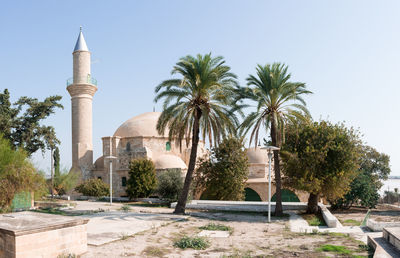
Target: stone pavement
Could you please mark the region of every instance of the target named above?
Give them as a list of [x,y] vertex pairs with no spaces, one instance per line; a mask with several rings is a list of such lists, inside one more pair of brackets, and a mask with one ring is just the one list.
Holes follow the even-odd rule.
[[161,214],[141,213],[133,212],[112,211],[108,212],[101,212],[94,214],[82,216],[82,217],[90,219],[87,225],[87,232],[88,244],[97,246],[127,237],[140,232],[153,229],[172,222],[182,220],[186,218],[186,216],[181,216],[169,214]]

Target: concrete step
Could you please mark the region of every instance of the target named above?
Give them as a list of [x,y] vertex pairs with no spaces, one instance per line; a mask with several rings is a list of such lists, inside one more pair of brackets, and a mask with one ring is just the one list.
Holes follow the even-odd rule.
[[391,244],[400,252],[400,227],[391,227],[389,228],[383,228],[383,238],[388,242]]
[[375,250],[373,258],[385,258],[400,257],[400,250],[398,249],[388,241],[387,240],[383,235],[383,233],[377,232],[375,233],[369,233],[367,238],[367,242],[368,246],[369,246]]

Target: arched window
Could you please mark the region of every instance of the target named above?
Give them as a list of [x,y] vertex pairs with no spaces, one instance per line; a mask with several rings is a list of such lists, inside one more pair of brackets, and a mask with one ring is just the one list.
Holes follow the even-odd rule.
[[166,151],[170,151],[171,149],[171,145],[169,141],[166,143]]
[[131,150],[131,146],[129,141],[126,145],[126,151],[130,151]]

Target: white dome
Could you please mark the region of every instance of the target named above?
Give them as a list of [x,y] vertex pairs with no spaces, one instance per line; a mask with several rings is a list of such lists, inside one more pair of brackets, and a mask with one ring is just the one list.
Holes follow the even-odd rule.
[[180,157],[174,155],[168,154],[163,154],[165,155],[160,155],[160,156],[156,158],[155,163],[154,161],[156,169],[171,169],[176,168],[183,169],[187,169],[187,167],[186,165]]
[[[116,131],[113,136],[126,137],[140,137],[138,136],[147,137],[163,137],[157,133],[156,127],[158,119],[162,112],[147,112],[132,118],[123,123]],[[166,129],[165,134],[167,138],[168,132]]]
[[268,162],[268,153],[266,149],[262,149],[259,147],[253,148],[255,147],[251,147],[247,149],[247,154],[249,161],[249,163],[258,164],[267,164]]

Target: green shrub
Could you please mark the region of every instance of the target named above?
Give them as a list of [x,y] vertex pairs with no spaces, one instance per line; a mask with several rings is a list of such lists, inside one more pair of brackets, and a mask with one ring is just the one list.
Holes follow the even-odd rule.
[[0,134],[0,211],[8,211],[15,195],[16,194],[22,192],[27,192],[36,191],[43,188],[45,184],[45,180],[42,174],[38,173],[28,158],[27,153],[20,148],[18,150],[14,150],[8,140],[4,139]]
[[157,178],[158,183],[157,190],[157,194],[158,194],[160,198],[168,200],[169,202],[173,202],[178,200],[179,195],[182,190],[183,186],[183,179],[181,176],[181,170],[179,169],[168,169],[167,171],[160,173]]
[[248,178],[249,166],[248,158],[244,146],[243,138],[238,138],[230,137],[223,140],[217,147],[213,147],[209,159],[200,159],[198,168],[195,172],[194,180],[194,184],[197,192],[205,191],[202,194],[202,198],[209,200],[229,200],[242,201],[245,197],[244,195],[246,182]]
[[232,228],[228,226],[222,224],[218,224],[210,223],[209,224],[205,226],[199,227],[199,229],[205,230],[222,231],[232,231]]
[[65,170],[63,172],[57,173],[55,174],[54,179],[54,188],[56,191],[58,195],[62,195],[66,194],[76,187],[77,184],[80,176],[78,172],[73,171],[69,172]]
[[76,187],[75,190],[80,193],[81,193],[86,196],[92,196],[96,197],[107,196],[109,195],[109,186],[100,179],[89,179]]
[[209,241],[206,238],[202,237],[195,237],[183,236],[182,238],[176,241],[175,240],[174,247],[178,247],[182,249],[191,248],[198,250],[203,250],[209,247],[210,245]]
[[130,199],[131,198],[141,198],[148,197],[155,189],[157,185],[156,179],[155,168],[154,164],[151,160],[147,159],[135,159],[129,162],[129,178],[127,182],[127,187],[126,191]]

